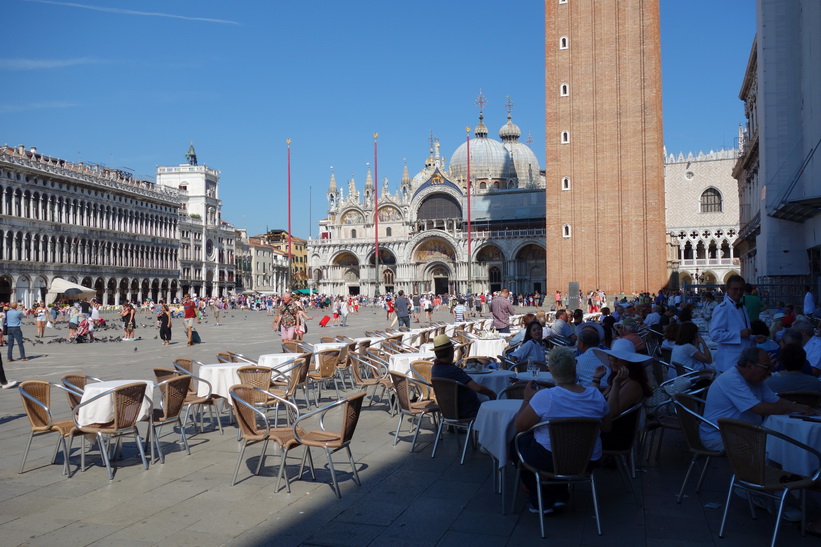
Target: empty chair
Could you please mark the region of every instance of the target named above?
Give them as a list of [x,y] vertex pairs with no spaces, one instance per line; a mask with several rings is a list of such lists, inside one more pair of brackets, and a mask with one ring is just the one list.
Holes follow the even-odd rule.
[[355,386],[361,389],[366,394],[369,387],[373,387],[369,406],[373,404],[373,400],[376,395],[377,388],[381,386],[382,390],[380,397],[380,403],[386,391],[390,386],[389,382],[382,378],[380,368],[372,364],[366,359],[361,358],[355,355],[351,356],[352,361],[351,370],[353,377]]
[[238,362],[236,358],[229,352],[221,352],[216,355],[218,362],[223,363],[234,363]]
[[399,434],[403,420],[406,415],[410,417],[411,423],[416,417],[416,426],[410,451],[413,453],[421,425],[422,421],[426,416],[430,417],[432,425],[435,425],[435,414],[440,410],[434,401],[426,400],[422,400],[415,402],[411,402],[411,384],[415,382],[404,374],[394,371],[389,371],[397,397],[400,418],[397,427],[393,445],[395,446],[399,439]]
[[300,347],[298,342],[291,340],[282,342],[281,346],[284,353],[301,353],[302,351]]
[[[241,436],[240,440],[241,444],[232,480],[231,487],[235,484],[239,469],[243,459],[245,450],[248,445],[262,442],[263,446],[261,455],[254,474],[258,475],[264,463],[268,442],[273,441],[281,447],[281,458],[275,491],[279,491],[280,481],[284,476],[286,484],[286,489],[290,494],[290,482],[288,478],[285,465],[288,452],[300,444],[295,435],[295,429],[291,427],[271,427],[266,415],[254,406],[254,400],[277,398],[273,393],[250,385],[239,384],[230,387],[230,395],[233,401]],[[292,405],[292,410],[298,414],[298,410],[295,405],[283,399],[279,399],[280,404]],[[312,476],[315,477],[312,461],[309,461]],[[262,421],[264,428],[258,427],[258,420]],[[306,452],[307,457],[311,455]]]
[[258,365],[257,361],[249,358],[237,352],[228,351],[229,356],[232,358],[232,362],[237,363],[241,362],[246,363],[253,365]]
[[335,337],[332,337],[326,336],[320,338],[321,343],[336,343],[337,341]]
[[[353,457],[350,449],[350,445],[360,414],[364,393],[359,393],[345,399],[341,399],[298,418],[293,425],[294,435],[297,441],[306,446],[307,454],[310,459],[310,447],[319,447],[325,450],[328,460],[334,491],[338,498],[342,498],[338,484],[332,459],[332,454],[345,448],[352,470],[353,479],[357,485],[361,484]],[[339,431],[327,431],[325,424],[325,417],[328,412],[337,408],[341,409],[342,421]],[[305,430],[300,427],[303,421],[319,415],[320,430]]]
[[[730,504],[735,487],[776,499],[779,502],[771,544],[775,547],[786,495],[792,491],[800,490],[802,498],[802,531],[805,527],[805,501],[806,489],[813,486],[821,473],[821,452],[780,433],[738,419],[720,418],[718,424],[726,452],[733,474],[731,479],[719,534],[723,539]],[[768,465],[767,450],[767,436],[773,436],[795,446],[796,450],[803,450],[812,454],[816,458],[815,470],[811,475],[807,476],[786,472],[778,468]]]
[[160,408],[154,408],[152,413],[147,419],[150,429],[150,437],[153,437],[151,460],[154,461],[154,444],[160,457],[161,464],[165,461],[163,452],[159,440],[159,433],[163,425],[176,423],[180,425],[180,435],[187,454],[190,455],[190,450],[180,416],[184,407],[192,377],[187,375],[179,375],[168,378],[156,383],[154,387],[160,389],[162,396]]
[[[130,434],[134,436],[145,470],[149,469],[141,438],[136,425],[140,417],[140,411],[145,395],[146,384],[139,382],[135,382],[114,388],[99,394],[79,404],[73,411],[73,417],[76,428],[83,434],[94,434],[97,438],[102,460],[108,472],[109,480],[113,480],[113,472],[108,454],[110,439]],[[84,407],[103,397],[113,396],[114,408],[114,419],[110,422],[102,424],[79,425],[78,420],[79,411]],[[85,443],[81,443],[82,448],[81,457],[81,470],[85,471]],[[149,413],[153,405],[149,404]]]
[[78,374],[67,374],[61,377],[61,381],[64,387],[69,389],[64,390],[70,407],[72,410],[80,403],[82,395],[89,380],[98,382],[103,380],[94,377]]
[[[189,376],[193,379],[189,385],[189,390],[184,402],[184,406],[186,411],[182,421],[181,428],[186,427],[191,410],[196,407],[199,411],[200,432],[204,432],[203,425],[203,408],[208,408],[210,417],[213,425],[215,423],[221,434],[223,434],[221,423],[218,414],[215,418],[214,409],[217,403],[218,396],[213,395],[212,390],[212,385],[207,381],[197,376],[193,372],[193,361],[186,359],[183,360],[179,359],[174,361],[175,369],[181,373]],[[204,384],[207,388],[205,395],[198,395],[198,388],[200,383]]]
[[677,408],[677,416],[689,450],[693,455],[681,487],[676,499],[677,503],[681,503],[688,479],[699,458],[704,456],[703,468],[696,486],[695,492],[699,492],[705,476],[711,458],[722,456],[725,452],[707,449],[701,441],[699,430],[700,424],[704,423],[715,429],[719,429],[717,425],[707,420],[703,416],[705,401],[688,394],[681,393],[673,395],[674,403]]
[[51,412],[51,386],[68,391],[67,387],[43,381],[25,381],[18,387],[25,411],[31,425],[31,429],[18,473],[23,473],[25,463],[27,459],[33,438],[50,433],[58,433],[58,441],[50,463],[54,464],[58,450],[62,446],[64,458],[64,474],[70,475],[69,466],[70,444],[66,444],[66,437],[71,441],[76,436],[80,434],[72,420],[66,420],[54,421]]

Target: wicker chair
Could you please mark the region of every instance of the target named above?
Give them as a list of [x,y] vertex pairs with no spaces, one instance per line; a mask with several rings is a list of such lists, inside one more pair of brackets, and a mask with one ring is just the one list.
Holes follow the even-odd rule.
[[321,396],[320,384],[327,385],[329,381],[333,381],[336,390],[337,398],[339,398],[339,392],[336,375],[336,370],[339,360],[340,349],[327,349],[316,353],[318,364],[318,369],[308,373],[308,385],[313,384],[315,389],[315,403],[318,407]]
[[[636,479],[636,452],[635,448],[638,431],[639,423],[643,407],[643,400],[625,410],[618,416],[612,419],[611,431],[602,434],[602,454],[617,457],[620,471],[628,489],[633,492],[637,505],[641,506],[641,497],[630,479]],[[628,456],[630,461],[629,476],[628,472]]]
[[238,359],[230,352],[219,352],[216,356],[219,363],[237,363]]
[[[777,499],[779,503],[771,545],[775,546],[786,496],[790,491],[800,490],[802,497],[802,515],[801,530],[805,530],[805,499],[806,489],[812,487],[821,473],[821,452],[780,433],[741,420],[721,418],[718,423],[726,454],[733,472],[725,505],[719,536],[723,538],[729,508],[735,487]],[[815,456],[817,460],[816,471],[810,476],[798,475],[767,465],[767,436],[776,437]]]
[[228,351],[228,353],[232,359],[232,363],[247,363],[253,365],[259,364],[254,360],[247,357],[242,354],[238,353],[239,352]]
[[[241,384],[248,385],[267,391],[271,389],[273,371],[270,367],[258,366],[244,366],[237,369],[237,373]],[[254,393],[260,397],[252,401],[254,405],[268,407],[276,405],[276,400],[271,398],[264,398],[259,391]]]
[[[106,391],[80,403],[73,411],[73,417],[76,429],[83,434],[92,434],[96,435],[102,459],[108,472],[109,480],[113,480],[113,472],[108,454],[110,439],[130,434],[134,436],[145,470],[149,469],[148,464],[136,424],[139,420],[141,407],[145,396],[146,383],[134,382]],[[114,420],[104,424],[79,425],[78,416],[81,409],[101,398],[113,395],[114,403]],[[81,470],[85,472],[85,443],[81,443]],[[153,411],[153,405],[150,404],[149,413]]]
[[814,408],[821,406],[821,393],[817,392],[797,391],[792,392],[787,392],[779,393],[778,396],[786,400],[801,404],[810,406]]
[[[41,436],[48,433],[57,433],[59,437],[50,463],[55,463],[58,450],[62,446],[64,458],[64,474],[70,477],[69,459],[73,437],[80,434],[72,420],[66,420],[54,421],[51,412],[51,386],[64,390],[67,394],[81,396],[81,394],[72,393],[69,389],[61,385],[42,381],[25,381],[18,387],[25,411],[31,425],[31,430],[18,474],[23,472],[32,441],[35,436]],[[69,443],[65,443],[68,437]]]
[[67,388],[65,391],[69,406],[73,410],[79,403],[80,405],[82,395],[89,380],[92,380],[97,382],[102,381],[101,379],[89,376],[77,374],[67,374],[61,377],[61,382],[63,387]]
[[307,381],[308,371],[310,360],[301,356],[294,360],[293,364],[286,368],[280,368],[273,369],[274,386],[282,386],[267,389],[278,398],[286,399],[296,406],[296,393],[300,387],[303,388],[306,408],[310,406],[307,391]]
[[[280,466],[275,491],[279,491],[281,478],[285,478],[287,492],[291,492],[285,464],[288,452],[301,444],[295,437],[295,431],[292,427],[272,428],[265,414],[255,407],[254,400],[276,398],[275,394],[253,386],[244,384],[239,384],[231,387],[229,392],[233,401],[241,436],[241,445],[232,479],[231,486],[235,485],[239,469],[242,462],[245,450],[248,445],[263,442],[263,448],[254,475],[258,475],[264,463],[268,442],[273,441],[281,447]],[[298,413],[296,406],[282,398],[279,403],[292,406],[293,410]],[[257,422],[258,418],[265,424],[264,428],[258,427]],[[310,460],[311,475],[315,478],[313,464]]]
[[284,353],[300,353],[303,351],[300,347],[299,342],[290,340],[292,341],[286,341],[282,342],[281,346]]
[[[337,481],[332,458],[332,454],[345,448],[351,465],[354,480],[357,485],[361,485],[355,463],[350,449],[350,445],[361,412],[361,408],[365,393],[359,393],[344,399],[339,400],[300,417],[294,423],[293,430],[296,440],[305,446],[310,459],[310,447],[320,447],[325,450],[328,460],[334,491],[337,497],[341,499],[341,493]],[[324,419],[328,412],[336,408],[340,408],[342,413],[342,420],[340,430],[336,432],[326,430]],[[314,416],[319,416],[320,430],[305,431],[299,427],[301,422]]]
[[[594,474],[589,464],[601,427],[601,421],[593,418],[557,418],[538,423],[525,432],[518,433],[514,441],[519,461],[517,469],[516,484],[520,481],[521,467],[537,475],[537,490],[541,537],[545,538],[541,485],[546,484],[567,484],[581,482],[590,482],[598,534],[602,535]],[[525,434],[543,426],[548,427],[553,459],[553,471],[547,471],[536,467],[523,460],[519,443]],[[516,496],[513,496],[513,505],[515,510]]]
[[420,400],[431,400],[435,402],[435,398],[431,381],[432,375],[432,369],[433,363],[429,360],[414,360],[410,365],[411,372],[415,378],[415,384],[420,393],[419,394]]
[[[155,444],[162,464],[165,460],[159,440],[159,432],[163,425],[178,423],[182,426],[182,421],[180,415],[183,409],[190,385],[193,377],[186,375],[179,375],[164,379],[155,384],[154,388],[159,388],[162,394],[161,408],[154,408],[152,414],[145,419],[149,422],[150,436],[154,442],[151,446],[151,462],[155,461],[154,446]],[[180,427],[181,439],[188,455],[190,455],[190,448],[187,441],[184,428]],[[157,373],[155,368],[155,377]],[[172,373],[169,369],[165,369]]]
[[437,403],[440,407],[441,417],[437,430],[437,434],[432,453],[432,458],[435,456],[442,430],[443,425],[447,424],[456,428],[462,428],[466,429],[466,434],[465,443],[461,455],[460,464],[463,464],[468,444],[470,443],[472,435],[475,416],[463,416],[459,414],[458,403],[460,391],[469,390],[466,386],[454,380],[443,378],[432,378],[432,383]]
[[695,492],[699,492],[711,458],[723,456],[725,451],[709,450],[702,444],[699,431],[700,425],[704,423],[717,430],[718,426],[707,420],[703,417],[705,401],[688,394],[681,393],[673,396],[677,411],[677,416],[689,450],[693,455],[676,501],[680,504],[683,498],[688,479],[699,458],[704,457],[703,469],[696,486]]
[[[367,394],[369,388],[373,387],[369,404],[372,405],[378,388],[382,388],[380,395],[380,402],[384,401],[384,393],[391,387],[390,380],[383,377],[381,368],[371,364],[367,358],[362,358],[355,355],[351,356],[352,362],[351,369],[355,386]],[[370,375],[363,374],[363,370],[368,372]]]
[[397,402],[400,416],[396,431],[393,445],[396,446],[399,439],[399,433],[404,417],[409,415],[411,422],[415,417],[417,420],[411,448],[409,452],[413,453],[421,425],[422,420],[427,416],[430,417],[432,425],[436,426],[436,415],[439,411],[439,407],[435,402],[428,400],[422,400],[415,402],[411,402],[411,384],[417,383],[405,375],[395,371],[389,372],[397,398]]
[[[186,411],[181,426],[182,430],[186,427],[191,410],[196,407],[199,411],[200,432],[204,432],[203,419],[203,409],[208,408],[211,421],[219,430],[222,435],[223,431],[218,414],[215,419],[214,410],[219,397],[212,394],[212,385],[204,379],[200,378],[193,373],[193,362],[188,359],[178,359],[174,361],[175,370],[191,377],[192,381],[189,385],[189,390],[184,402],[184,406]],[[198,395],[198,387],[201,383],[207,386],[207,393],[203,396]]]
[[323,343],[336,343],[337,341],[335,337],[330,337],[326,336],[324,337],[320,337],[320,342]]
[[344,343],[347,345],[340,350],[339,357],[335,372],[335,376],[342,382],[343,389],[345,389],[345,378],[346,374],[350,381],[352,390],[354,386],[350,365],[351,367],[351,360],[349,355],[356,353],[357,342],[352,340],[349,341]]

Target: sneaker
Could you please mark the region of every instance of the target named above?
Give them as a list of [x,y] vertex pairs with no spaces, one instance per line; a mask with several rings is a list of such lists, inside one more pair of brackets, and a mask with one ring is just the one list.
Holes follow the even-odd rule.
[[8,389],[16,387],[19,383],[19,382],[15,380],[11,380],[1,386],[3,390],[4,389]]
[[[530,505],[529,510],[531,513],[538,514],[539,510],[537,506]],[[542,511],[542,514],[551,514],[554,512],[553,508],[547,508]]]

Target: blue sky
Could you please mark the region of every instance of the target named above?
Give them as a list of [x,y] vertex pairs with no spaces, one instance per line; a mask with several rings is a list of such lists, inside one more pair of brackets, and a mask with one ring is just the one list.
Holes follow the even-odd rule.
[[[201,163],[220,170],[224,219],[253,233],[286,225],[286,138],[292,138],[292,221],[295,236],[317,235],[316,221],[325,216],[331,165],[340,185],[354,175],[360,189],[373,156],[373,132],[379,132],[379,180],[388,177],[393,192],[399,183],[405,158],[412,177],[427,158],[429,132],[439,139],[446,158],[465,140],[465,126],[475,127],[478,113],[475,101],[480,89],[488,100],[484,117],[493,137],[506,120],[505,97],[514,101],[513,119],[544,163],[544,4],[538,0],[387,2],[383,0],[246,1],[186,0],[175,1],[5,0],[0,56],[0,143],[33,145],[46,155],[131,169],[139,178],[153,177],[157,166],[183,164],[189,141],[193,141]],[[755,0],[660,0],[665,143],[670,151],[708,150],[734,145],[738,124],[744,121],[742,103],[737,97],[755,31]]]

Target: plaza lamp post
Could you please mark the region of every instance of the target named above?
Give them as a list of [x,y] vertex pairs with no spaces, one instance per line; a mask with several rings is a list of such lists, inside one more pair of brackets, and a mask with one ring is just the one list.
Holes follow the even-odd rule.
[[378,172],[378,150],[377,145],[378,133],[374,132],[373,134],[374,142],[374,224],[375,228],[374,232],[375,238],[375,252],[374,256],[375,262],[375,288],[374,297],[379,297],[379,253],[378,230],[378,189],[379,185]]

